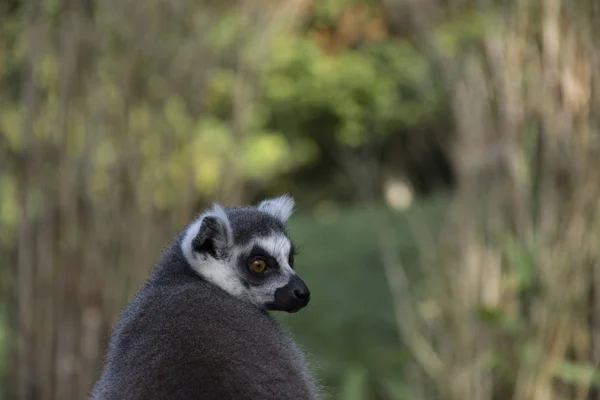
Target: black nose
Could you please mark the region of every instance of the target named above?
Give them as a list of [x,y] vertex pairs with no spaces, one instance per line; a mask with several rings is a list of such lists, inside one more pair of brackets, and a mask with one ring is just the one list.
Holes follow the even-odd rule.
[[279,310],[294,313],[307,306],[310,300],[310,292],[308,288],[301,278],[294,274],[286,285],[277,289],[274,294],[274,301],[270,305],[270,310]]
[[291,279],[290,284],[290,288],[292,293],[295,298],[303,303],[307,303],[310,298],[310,292],[303,280],[296,276]]
[[305,301],[309,299],[310,298],[310,294],[309,290],[305,287],[303,288],[299,288],[294,290],[294,295],[300,300]]

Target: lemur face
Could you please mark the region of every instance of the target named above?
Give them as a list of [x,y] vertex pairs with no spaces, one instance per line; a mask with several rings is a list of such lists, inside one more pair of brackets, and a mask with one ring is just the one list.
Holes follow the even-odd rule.
[[223,209],[217,205],[210,211],[204,214],[188,228],[182,242],[182,250],[190,266],[205,279],[238,298],[252,303],[262,309],[295,312],[306,306],[310,298],[310,291],[294,269],[295,248],[286,231],[285,224],[293,210],[294,202],[288,195],[277,198],[264,201],[255,207]]

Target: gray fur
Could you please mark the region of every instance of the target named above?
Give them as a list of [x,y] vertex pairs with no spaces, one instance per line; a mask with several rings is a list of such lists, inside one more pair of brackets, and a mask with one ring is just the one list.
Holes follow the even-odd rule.
[[[318,388],[307,368],[304,357],[285,328],[265,310],[265,304],[253,298],[255,292],[268,297],[272,286],[287,282],[295,273],[281,257],[277,260],[281,265],[274,277],[262,282],[246,281],[243,275],[236,272],[229,275],[239,278],[245,289],[234,295],[202,275],[202,262],[213,263],[215,267],[238,268],[246,248],[260,242],[277,253],[279,247],[289,247],[284,221],[277,217],[254,208],[222,209],[216,205],[196,221],[184,232],[177,237],[166,252],[151,278],[141,289],[125,311],[115,327],[106,357],[104,370],[92,393],[92,400],[139,400],[204,399],[208,400],[259,399],[269,400],[282,399],[309,400],[318,399]],[[198,261],[200,272],[191,267],[185,244],[211,234],[201,228],[205,216],[215,217],[210,228],[219,240],[222,252],[211,255],[191,253]],[[190,229],[195,229],[194,237],[190,240]]]
[[274,218],[270,215],[250,207],[238,208],[228,209],[226,212],[230,223],[234,233],[234,241],[241,245],[249,243],[251,239],[261,236],[269,236],[275,233],[287,235],[284,223]]

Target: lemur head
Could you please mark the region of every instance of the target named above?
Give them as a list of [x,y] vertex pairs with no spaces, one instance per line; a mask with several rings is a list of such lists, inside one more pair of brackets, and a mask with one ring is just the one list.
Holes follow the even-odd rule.
[[236,297],[252,303],[261,309],[296,312],[308,304],[310,297],[310,293],[306,285],[294,270],[294,262],[295,248],[286,231],[286,222],[293,212],[294,200],[288,194],[280,197],[263,201],[257,206],[238,208],[224,208],[216,204],[208,211],[203,214],[187,228],[181,244],[184,255],[191,268],[208,281]]

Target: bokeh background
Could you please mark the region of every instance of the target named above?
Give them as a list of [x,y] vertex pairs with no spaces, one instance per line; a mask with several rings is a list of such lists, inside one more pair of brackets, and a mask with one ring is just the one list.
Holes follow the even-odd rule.
[[596,0],[4,0],[0,2],[0,394],[2,399],[84,399],[98,375],[113,321],[144,280],[170,239],[213,200],[232,207],[288,192],[296,198],[298,211],[290,221],[290,232],[302,248],[296,264],[314,294],[310,307],[295,315],[280,315],[310,357],[328,398],[350,400],[438,399],[475,400],[600,399],[600,322],[600,3]]

